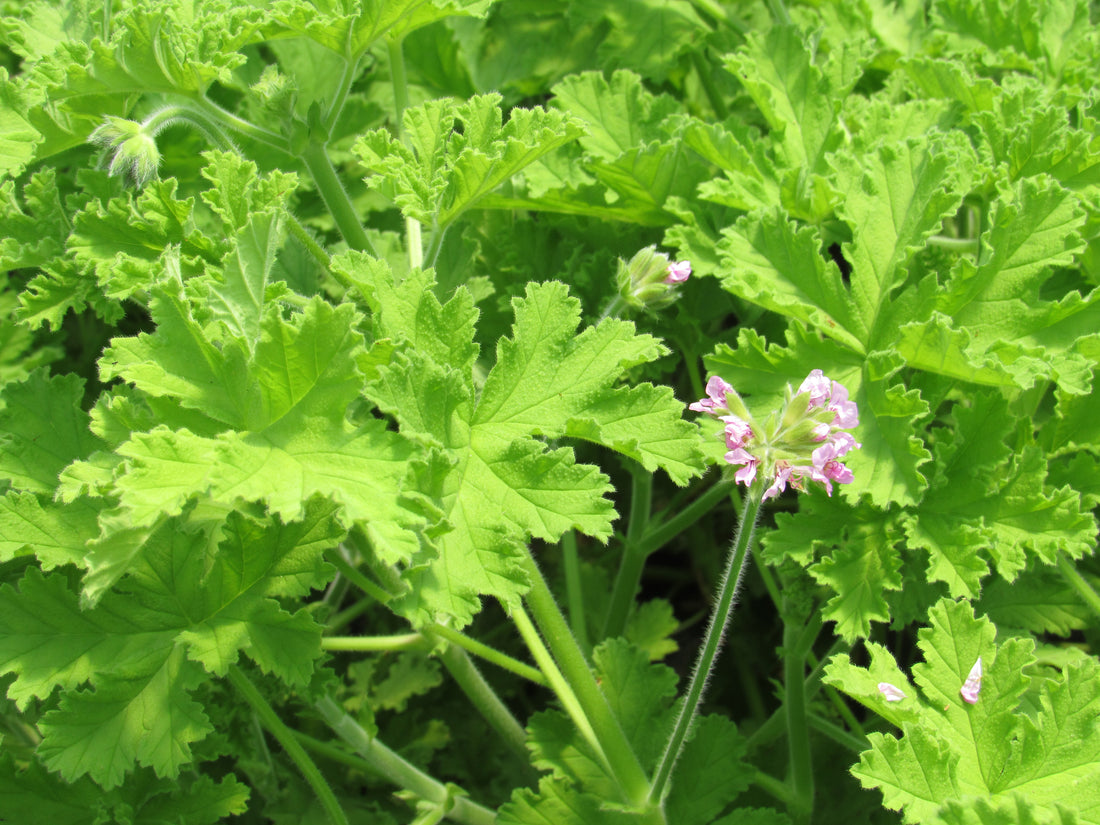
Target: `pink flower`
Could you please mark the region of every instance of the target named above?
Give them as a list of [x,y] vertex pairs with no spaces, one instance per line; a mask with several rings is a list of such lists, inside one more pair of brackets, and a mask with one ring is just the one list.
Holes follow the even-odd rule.
[[808,393],[810,397],[810,408],[820,406],[829,398],[833,383],[823,373],[821,369],[813,369],[798,389],[798,393]]
[[762,501],[777,496],[784,491],[792,473],[792,468],[785,462],[778,462],[775,473],[775,481],[764,492],[762,496]]
[[832,385],[831,396],[827,407],[836,413],[836,417],[832,426],[839,429],[850,429],[858,426],[859,421],[857,405],[848,399],[848,392],[843,386],[834,381]]
[[737,482],[744,483],[747,487],[755,479],[757,466],[759,462],[758,458],[742,448],[736,448],[726,453],[724,457],[727,462],[733,465],[744,465],[741,469],[736,472],[734,477]]
[[902,690],[890,683],[880,682],[877,686],[884,698],[888,702],[899,702],[907,697]]
[[981,688],[982,670],[981,657],[979,656],[969,673],[967,678],[960,689],[960,694],[965,701],[970,704],[976,704],[978,700]]
[[711,376],[706,386],[707,398],[689,405],[689,410],[716,415],[729,412],[726,393],[734,388],[718,376]]
[[729,415],[721,418],[726,424],[724,431],[727,447],[731,450],[746,446],[744,445],[753,438],[754,434],[750,425],[740,418],[734,415]]
[[684,282],[689,278],[692,273],[691,263],[689,261],[671,262],[667,267],[667,276],[663,282],[672,285]]

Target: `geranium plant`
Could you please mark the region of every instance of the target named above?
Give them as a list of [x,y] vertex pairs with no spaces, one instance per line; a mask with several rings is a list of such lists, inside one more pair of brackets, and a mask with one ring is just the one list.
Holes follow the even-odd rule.
[[18,823],[376,823],[740,825],[744,823],[1100,823],[1100,570],[1095,559],[1100,478],[1100,407],[1092,387],[1100,353],[1100,39],[1095,8],[1084,0],[733,4],[711,0],[267,0],[6,0],[0,23],[0,670],[0,821]]

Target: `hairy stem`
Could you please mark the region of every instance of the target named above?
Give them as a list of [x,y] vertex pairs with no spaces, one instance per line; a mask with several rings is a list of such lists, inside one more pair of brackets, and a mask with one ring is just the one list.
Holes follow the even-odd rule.
[[348,825],[348,820],[333,792],[315,764],[289,729],[251,681],[237,665],[230,665],[228,672],[228,679],[252,708],[262,725],[280,744],[313,790],[331,822],[337,825]]
[[650,800],[661,802],[668,789],[672,772],[686,742],[735,604],[738,588],[750,556],[749,549],[761,505],[762,487],[758,484],[753,486],[745,497],[743,510],[719,587],[718,597],[710,619],[694,670],[677,719],[657,768],[650,793]]

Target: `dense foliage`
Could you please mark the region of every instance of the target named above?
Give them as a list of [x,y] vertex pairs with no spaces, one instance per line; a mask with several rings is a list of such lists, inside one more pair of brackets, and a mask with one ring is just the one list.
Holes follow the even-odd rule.
[[381,823],[750,825],[843,822],[1100,824],[1100,568],[1095,557],[1100,486],[1100,118],[1098,10],[1086,0],[882,0],[748,3],[672,0],[0,0],[0,821],[24,824]]

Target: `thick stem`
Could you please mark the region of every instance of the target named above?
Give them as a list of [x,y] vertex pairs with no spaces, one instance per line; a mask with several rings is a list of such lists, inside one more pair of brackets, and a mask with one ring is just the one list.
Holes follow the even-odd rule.
[[594,729],[572,686],[558,668],[550,652],[543,643],[530,619],[522,608],[514,608],[509,615],[536,662],[542,670],[563,707],[605,768],[610,773],[614,773]]
[[584,597],[583,584],[576,535],[571,529],[562,538],[563,568],[565,579],[567,606],[571,628],[587,658],[591,649],[587,626],[587,614]]
[[653,780],[650,799],[655,802],[663,801],[674,768],[688,736],[735,604],[738,588],[750,557],[749,550],[761,504],[762,486],[756,483],[745,497],[743,510],[719,588],[718,598],[711,616],[697,662],[676,722],[670,735]]
[[814,791],[814,785],[806,710],[805,685],[805,651],[799,643],[802,628],[784,618],[783,650],[784,658],[784,682],[785,692],[784,705],[786,721],[792,798],[788,811],[796,824],[808,823],[812,815]]
[[311,141],[306,147],[301,157],[345,242],[353,249],[366,252],[372,256],[376,254],[347,192],[344,188],[334,168],[323,144]]
[[648,803],[649,783],[634,751],[597,684],[582,651],[572,634],[564,617],[561,613],[543,576],[530,554],[525,554],[525,569],[532,584],[526,600],[545,639],[570,686],[575,693],[606,755],[614,777],[628,802],[638,808],[653,808]]
[[265,729],[275,737],[316,794],[330,821],[339,825],[348,825],[348,820],[333,792],[313,761],[305,751],[290,729],[284,724],[275,711],[244,673],[237,665],[230,665],[228,672],[229,680],[250,705]]
[[648,556],[647,550],[642,544],[642,537],[650,520],[652,493],[652,475],[638,467],[632,467],[632,484],[631,507],[626,539],[603,628],[602,638],[618,637],[623,634],[635,596],[640,586],[642,575]]
[[452,677],[482,716],[498,734],[517,759],[526,764],[529,758],[526,748],[526,736],[523,728],[481,673],[465,651],[458,647],[447,646],[440,655],[440,659]]
[[[447,786],[421,771],[371,736],[331,698],[325,696],[314,705],[321,717],[343,741],[347,743],[364,761],[369,769],[381,775],[391,782],[434,804],[450,806],[446,813],[446,817],[467,825],[493,825],[496,820],[494,812],[460,795],[452,794]],[[313,740],[319,746],[324,744]]]
[[1060,552],[1057,558],[1057,565],[1064,579],[1076,592],[1088,607],[1096,614],[1100,616],[1100,595],[1089,583],[1069,560]]

